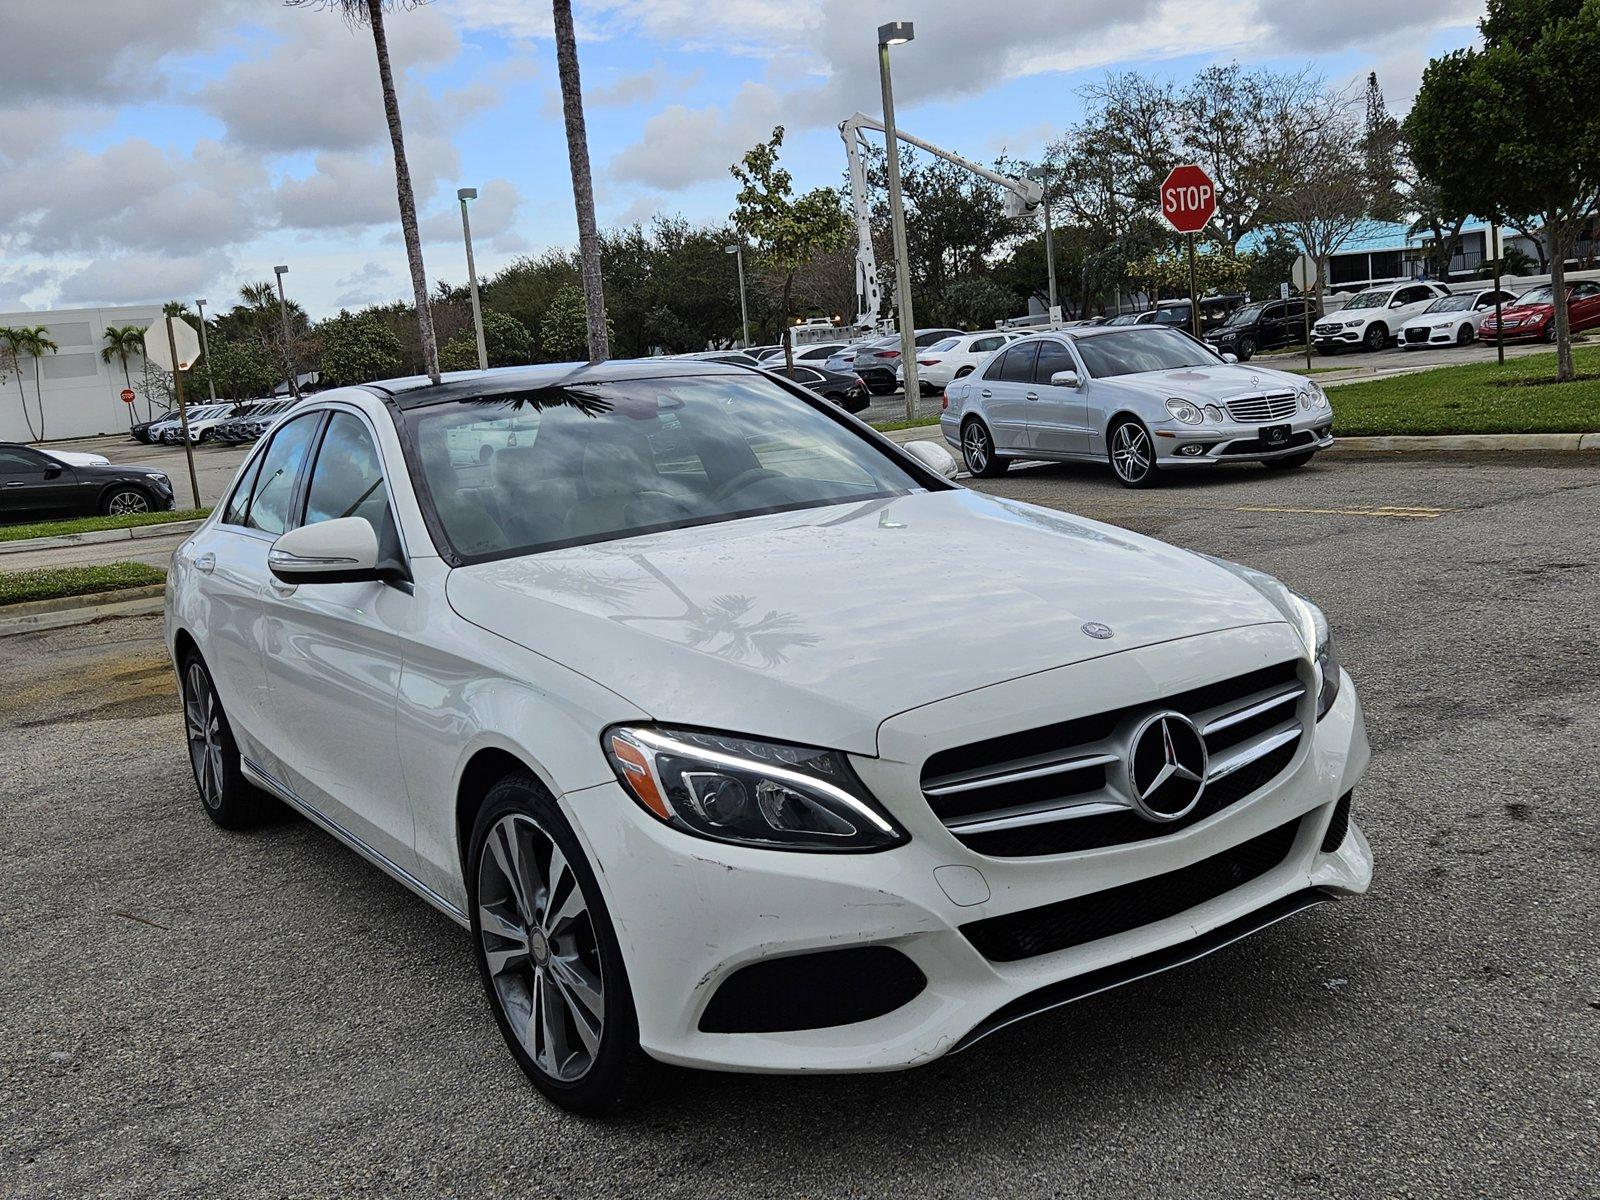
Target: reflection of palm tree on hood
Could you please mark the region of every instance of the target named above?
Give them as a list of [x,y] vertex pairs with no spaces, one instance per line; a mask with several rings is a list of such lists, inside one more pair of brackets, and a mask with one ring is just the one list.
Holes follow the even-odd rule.
[[803,631],[797,614],[770,609],[752,622],[745,621],[756,603],[751,597],[736,595],[717,596],[706,607],[695,602],[642,554],[630,555],[636,564],[675,596],[683,606],[682,614],[655,616],[618,616],[617,620],[625,622],[673,621],[688,624],[686,644],[726,659],[747,660],[758,657],[765,666],[772,667],[787,661],[789,650],[816,644],[820,640],[816,635]]

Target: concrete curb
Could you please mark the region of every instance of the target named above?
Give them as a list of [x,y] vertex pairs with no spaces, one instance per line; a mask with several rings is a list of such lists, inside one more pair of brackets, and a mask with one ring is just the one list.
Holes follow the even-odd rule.
[[108,618],[151,614],[161,611],[164,601],[165,584],[158,584],[115,591],[56,598],[0,607],[0,638],[35,631],[89,623]]
[[[1409,453],[1424,452],[1467,452],[1512,451],[1600,452],[1600,432],[1583,433],[1483,434],[1346,436],[1336,435],[1332,451]],[[883,435],[900,444],[917,440],[934,440],[944,444],[938,424],[888,431]]]
[[52,549],[79,545],[175,536],[188,533],[199,527],[205,518],[111,529],[88,531],[81,533],[0,542],[0,555]]

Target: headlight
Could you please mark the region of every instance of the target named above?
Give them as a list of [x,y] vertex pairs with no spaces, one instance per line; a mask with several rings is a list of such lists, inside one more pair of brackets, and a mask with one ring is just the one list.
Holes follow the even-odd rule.
[[1332,648],[1328,623],[1321,609],[1311,601],[1293,591],[1274,577],[1238,563],[1208,555],[1200,555],[1253,587],[1276,607],[1296,629],[1315,665],[1317,697],[1316,719],[1320,721],[1336,701],[1341,682],[1340,664]]
[[1344,328],[1355,328],[1365,324],[1365,318],[1359,318],[1352,320],[1347,320],[1343,322]]
[[1219,424],[1226,420],[1226,416],[1221,408],[1214,404],[1207,404],[1204,409],[1204,414],[1207,419]]
[[875,851],[904,843],[908,836],[877,806],[840,752],[706,732],[651,726],[617,726],[607,731],[602,740],[605,753],[623,786],[648,813],[676,829],[713,840],[769,848],[808,851]]
[[1299,390],[1300,405],[1302,409],[1311,410],[1321,410],[1329,408],[1329,401],[1323,389],[1317,384],[1313,382]]
[[145,478],[164,483],[168,483],[168,476],[164,473],[155,472],[153,473],[145,473]]
[[1201,412],[1195,405],[1185,400],[1174,398],[1166,399],[1165,405],[1170,414],[1183,423],[1194,425],[1200,424],[1203,419]]

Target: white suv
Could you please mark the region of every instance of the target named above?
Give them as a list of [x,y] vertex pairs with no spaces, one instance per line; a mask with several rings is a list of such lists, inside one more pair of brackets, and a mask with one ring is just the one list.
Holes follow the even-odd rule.
[[1312,328],[1312,343],[1320,354],[1333,354],[1342,349],[1359,347],[1371,352],[1386,348],[1404,324],[1441,297],[1450,295],[1449,289],[1438,283],[1385,284],[1367,289],[1357,294],[1341,309],[1321,319]]

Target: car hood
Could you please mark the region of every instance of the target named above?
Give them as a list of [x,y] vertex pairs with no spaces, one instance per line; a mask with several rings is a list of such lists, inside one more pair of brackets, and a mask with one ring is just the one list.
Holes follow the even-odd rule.
[[1304,377],[1257,366],[1218,364],[1113,377],[1096,383],[1144,395],[1158,395],[1162,398],[1175,397],[1201,402],[1224,401],[1246,395],[1259,395],[1264,391],[1297,390],[1307,385]]
[[[447,600],[461,617],[586,675],[660,720],[874,754],[879,723],[910,708],[1021,676],[1165,640],[1281,620],[1281,613],[1249,584],[1200,556],[1090,520],[958,489],[725,522],[456,568],[447,579]],[[1104,641],[1084,633],[1085,623],[1103,623],[1113,631]]]
[[[1501,311],[1504,318],[1509,318],[1535,316],[1547,316],[1553,313],[1553,305],[1546,303],[1531,304],[1510,306],[1503,306]],[[1492,312],[1489,319],[1493,319]]]

